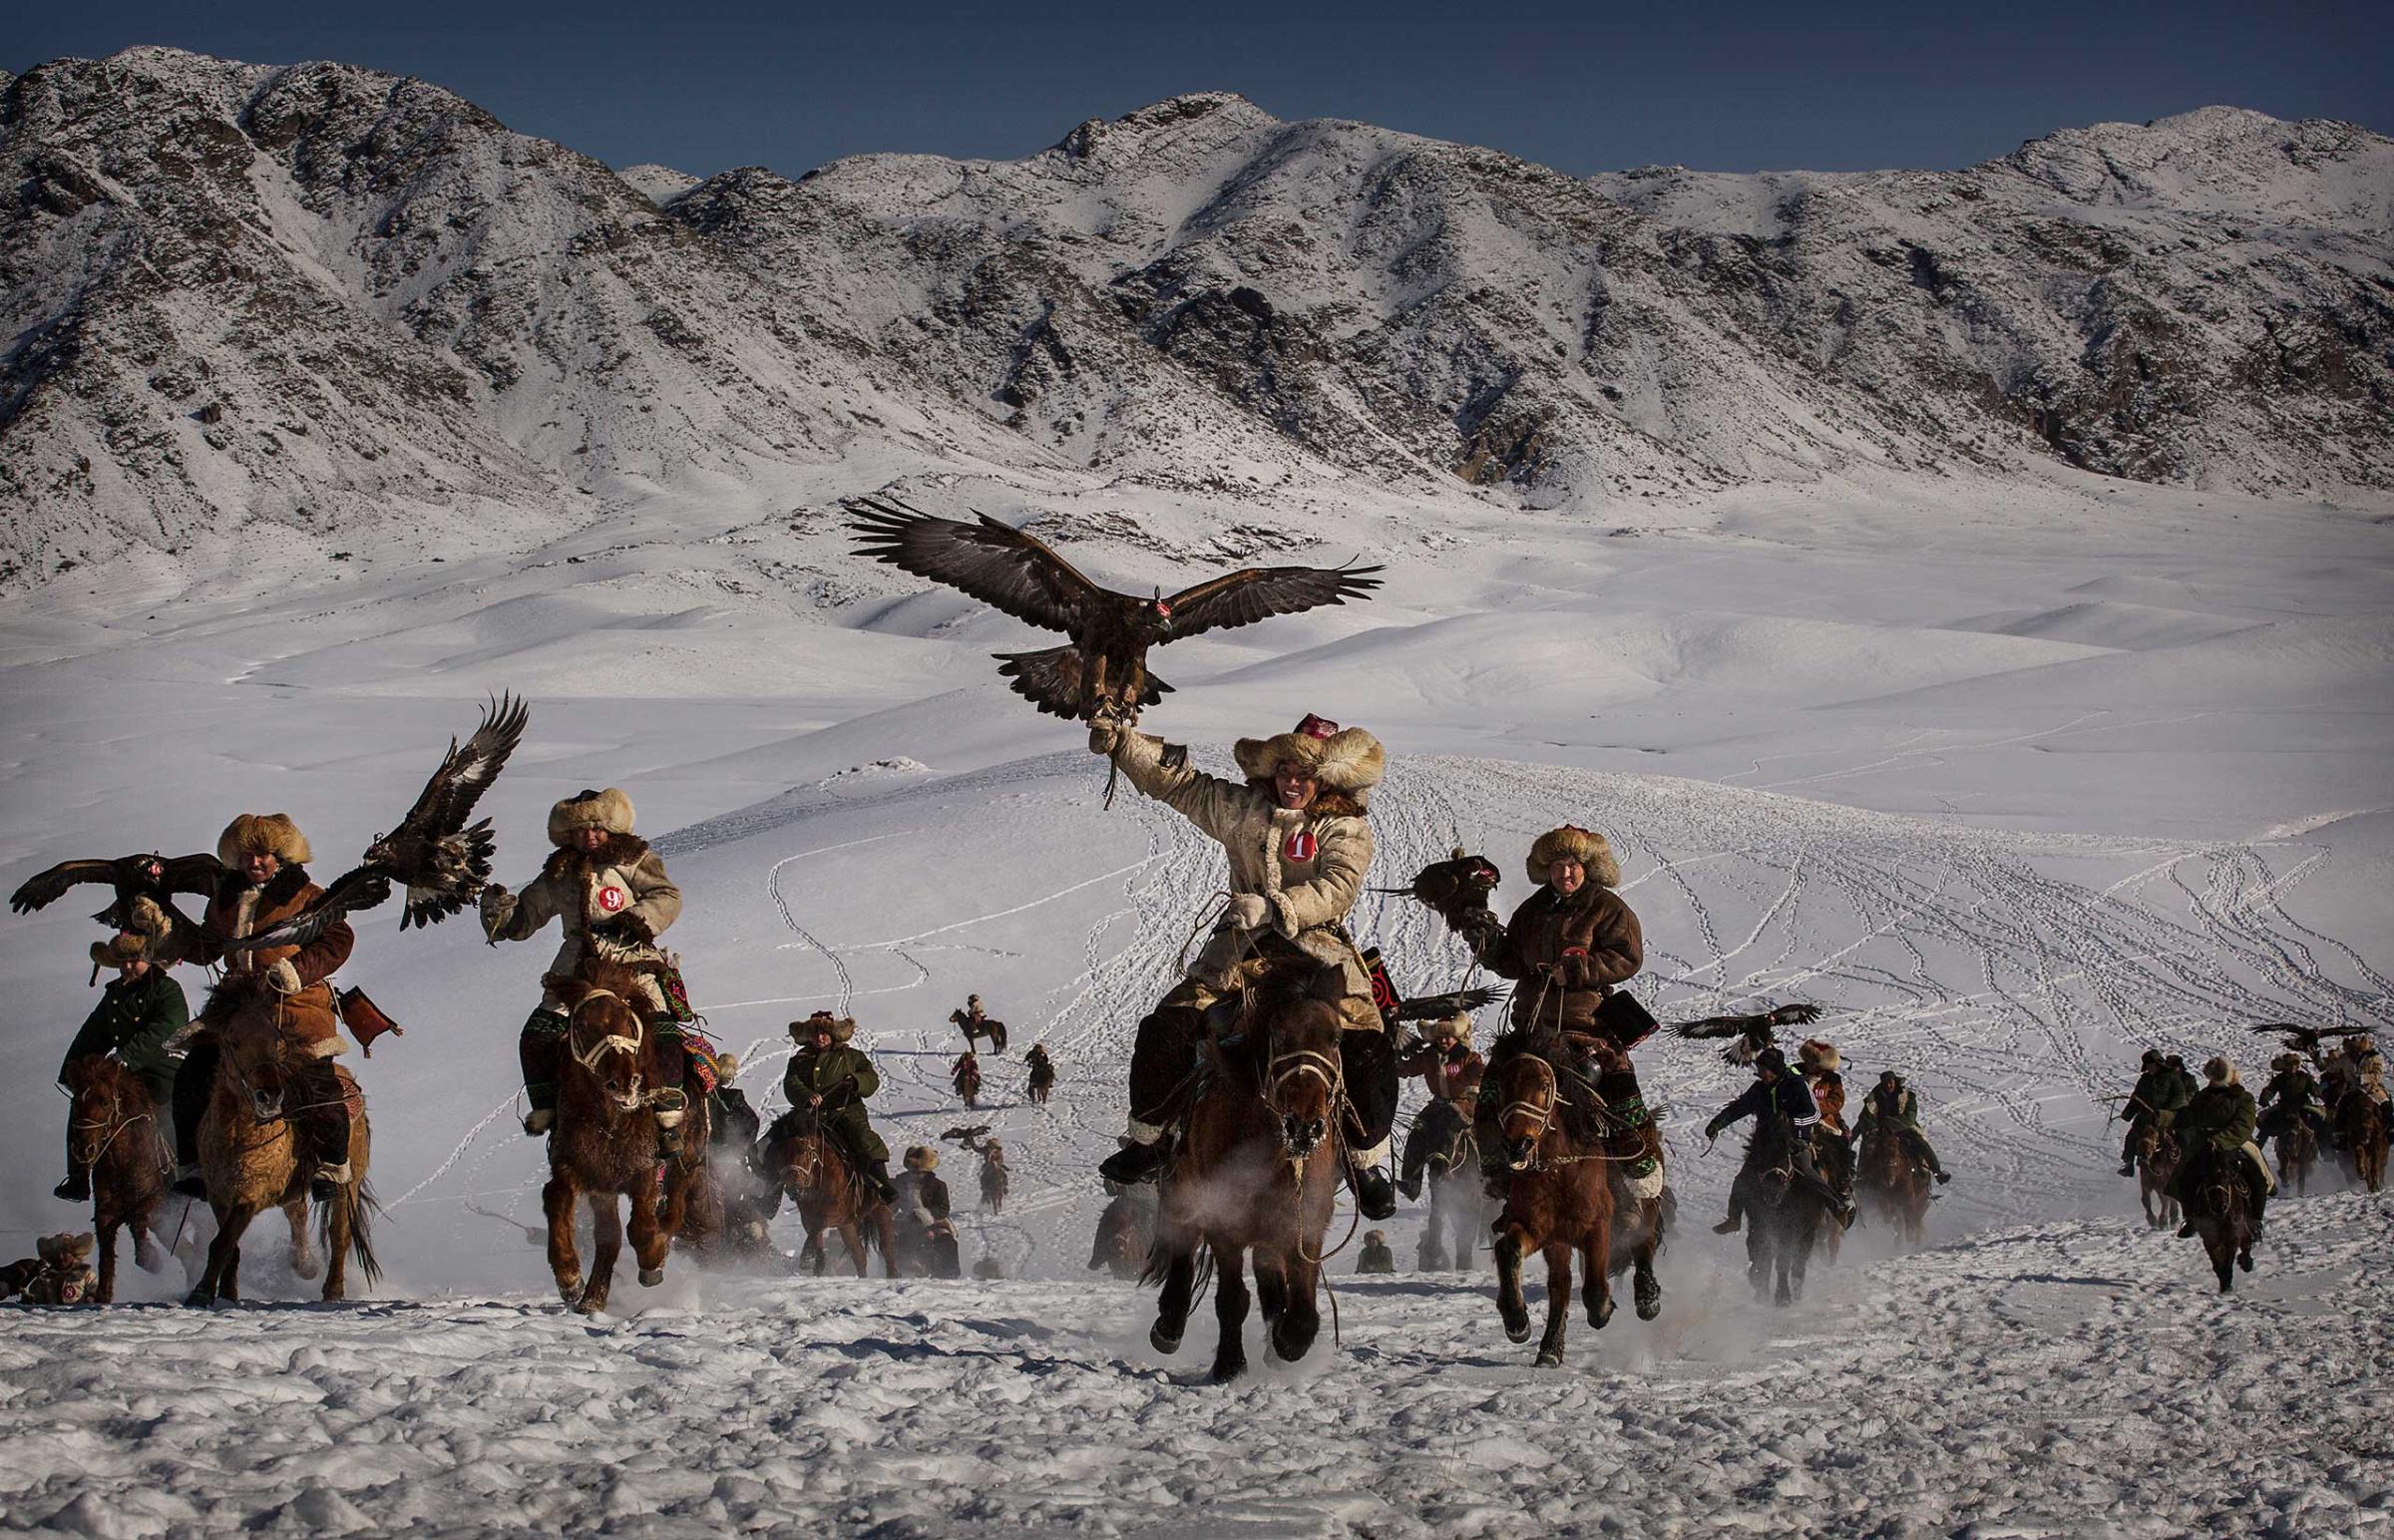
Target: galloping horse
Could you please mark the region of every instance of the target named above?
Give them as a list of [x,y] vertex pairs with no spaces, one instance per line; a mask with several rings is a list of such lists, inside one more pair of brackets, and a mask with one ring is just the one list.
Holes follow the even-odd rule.
[[1486,1201],[1478,1168],[1479,1153],[1469,1117],[1450,1099],[1434,1097],[1417,1117],[1421,1135],[1431,1142],[1425,1169],[1431,1208],[1421,1236],[1417,1264],[1420,1271],[1469,1270],[1486,1220]]
[[328,1076],[302,1058],[306,1050],[283,1033],[278,1003],[262,982],[233,975],[217,987],[243,991],[233,1011],[218,1030],[222,1051],[209,1102],[199,1131],[201,1170],[217,1227],[203,1271],[186,1302],[200,1307],[216,1299],[237,1300],[241,1239],[252,1220],[266,1208],[280,1207],[292,1229],[292,1271],[303,1280],[314,1276],[316,1264],[307,1247],[304,1215],[310,1167],[300,1157],[293,1122],[314,1108],[290,1100],[327,1080],[348,1105],[351,1179],[318,1203],[317,1216],[327,1262],[321,1298],[345,1299],[346,1265],[353,1256],[369,1286],[381,1273],[370,1239],[370,1132],[362,1095],[346,1070],[334,1065]]
[[2211,1262],[2221,1294],[2231,1291],[2233,1267],[2252,1270],[2251,1248],[2254,1238],[2247,1190],[2237,1167],[2245,1160],[2241,1151],[2204,1150],[2193,1157],[2196,1163],[2185,1184],[2187,1213]]
[[[660,1161],[655,1114],[664,1051],[654,1028],[661,1013],[642,985],[643,968],[588,956],[575,976],[548,974],[543,983],[568,1009],[556,1120],[549,1142],[551,1174],[543,1195],[548,1225],[548,1255],[560,1297],[588,1316],[605,1309],[625,1232],[618,1197],[630,1200],[630,1239],[644,1288],[661,1284],[670,1240],[683,1226],[690,1186],[703,1173],[708,1132],[704,1097],[691,1097],[681,1159]],[[586,1283],[576,1242],[574,1206],[586,1198],[593,1222],[597,1254]]]
[[2384,1183],[2389,1141],[2386,1108],[2365,1094],[2348,1092],[2337,1108],[2337,1129],[2342,1146],[2340,1159],[2351,1176],[2373,1194],[2379,1191]]
[[1487,1075],[1498,1103],[1499,1151],[1510,1174],[1503,1208],[1493,1226],[1499,1283],[1497,1304],[1509,1342],[1526,1342],[1531,1325],[1522,1291],[1522,1266],[1527,1255],[1543,1254],[1547,1269],[1547,1325],[1535,1360],[1540,1367],[1561,1364],[1572,1291],[1572,1256],[1577,1251],[1583,1263],[1582,1291],[1590,1327],[1602,1329],[1615,1312],[1610,1285],[1615,1200],[1603,1141],[1580,1137],[1567,1126],[1562,1080],[1553,1061],[1561,1054],[1560,1045],[1537,1040],[1500,1059]]
[[[1210,1377],[1217,1383],[1237,1378],[1248,1368],[1241,1335],[1251,1300],[1243,1272],[1249,1252],[1273,1353],[1291,1362],[1308,1353],[1321,1324],[1316,1302],[1325,1237],[1338,1186],[1344,1089],[1340,1052],[1342,971],[1335,967],[1288,969],[1242,992],[1235,1005],[1218,1006],[1217,1038],[1209,1047],[1210,1076],[1188,1114],[1186,1138],[1161,1182],[1157,1230],[1143,1279],[1164,1284],[1149,1342],[1162,1353],[1178,1350],[1192,1306],[1199,1246],[1213,1255],[1219,1339]],[[1236,1031],[1224,1041],[1220,1021],[1236,1013]]]
[[2133,1152],[2139,1175],[2140,1200],[2150,1225],[2157,1229],[2175,1227],[2179,1222],[2179,1205],[2172,1193],[2172,1187],[2182,1156],[2181,1146],[2176,1136],[2148,1121],[2141,1131]]
[[152,1238],[153,1221],[166,1196],[173,1156],[160,1127],[159,1110],[144,1080],[112,1056],[94,1053],[71,1061],[64,1074],[72,1097],[70,1127],[76,1165],[89,1170],[99,1257],[96,1303],[113,1304],[119,1227],[131,1229],[138,1266],[157,1273],[165,1262]]
[[2290,1191],[2297,1195],[2303,1193],[2318,1156],[2318,1138],[2306,1117],[2293,1115],[2273,1140],[2277,1156],[2277,1167]]
[[1797,1178],[1791,1155],[1794,1132],[1784,1117],[1760,1119],[1737,1180],[1749,1220],[1747,1239],[1750,1278],[1758,1301],[1767,1299],[1784,1308],[1800,1297],[1812,1249],[1818,1244],[1823,1227],[1833,1222],[1825,1200],[1809,1184]]
[[796,1108],[760,1146],[755,1164],[775,1183],[774,1208],[785,1192],[796,1203],[805,1235],[799,1261],[812,1263],[816,1276],[826,1273],[829,1263],[823,1237],[827,1229],[840,1237],[858,1277],[868,1277],[870,1248],[879,1248],[887,1277],[901,1276],[890,1208],[868,1189],[823,1129],[812,1108]]
[[1914,1152],[1904,1131],[1875,1129],[1862,1142],[1856,1164],[1856,1193],[1873,1216],[1888,1224],[1903,1244],[1916,1246],[1922,1243],[1930,1200],[1930,1177]]

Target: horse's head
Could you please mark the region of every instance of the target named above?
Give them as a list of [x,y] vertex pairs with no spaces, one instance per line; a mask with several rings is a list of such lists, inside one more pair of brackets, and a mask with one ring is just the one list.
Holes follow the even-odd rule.
[[587,1075],[609,1106],[626,1113],[641,1107],[651,1042],[649,1029],[653,1006],[632,969],[608,962],[596,962],[574,976],[548,974],[543,983],[568,1009],[567,1051],[571,1064]]
[[1523,1051],[1506,1059],[1488,1074],[1500,1110],[1497,1118],[1499,1149],[1508,1170],[1526,1170],[1535,1158],[1538,1145],[1554,1125],[1564,1101],[1557,1072],[1547,1054],[1558,1050],[1541,1044],[1537,1049]]
[[1283,1143],[1289,1156],[1298,1162],[1310,1158],[1332,1131],[1344,1090],[1340,1040],[1342,1021],[1338,1003],[1346,991],[1344,971],[1336,966],[1326,966],[1269,984],[1257,1002],[1268,1052],[1264,1068],[1264,1099],[1280,1121]]
[[71,1095],[71,1136],[76,1161],[87,1168],[97,1165],[108,1144],[128,1121],[140,1118],[153,1110],[150,1094],[138,1079],[118,1061],[106,1055],[87,1055],[69,1061],[62,1077]]
[[244,1010],[233,1015],[220,1030],[219,1084],[229,1077],[236,1094],[247,1098],[249,1115],[261,1124],[279,1122],[293,1109],[291,1094],[299,1073],[292,1059],[298,1049],[271,1019]]

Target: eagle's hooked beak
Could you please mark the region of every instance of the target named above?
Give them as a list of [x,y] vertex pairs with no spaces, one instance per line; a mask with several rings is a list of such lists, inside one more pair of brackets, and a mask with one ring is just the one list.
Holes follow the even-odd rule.
[[1154,588],[1153,607],[1162,618],[1169,620],[1172,614],[1172,608],[1168,601],[1164,599],[1159,585]]

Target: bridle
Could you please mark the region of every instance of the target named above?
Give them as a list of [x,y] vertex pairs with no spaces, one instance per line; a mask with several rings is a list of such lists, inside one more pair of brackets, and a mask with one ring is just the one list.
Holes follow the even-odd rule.
[[609,1053],[619,1051],[629,1055],[633,1064],[628,1091],[620,1096],[606,1093],[601,1085],[601,1095],[621,1112],[637,1111],[642,1106],[643,1054],[647,1022],[640,1011],[612,990],[593,987],[574,1007],[571,1020],[577,1024],[585,1008],[599,999],[615,1000],[632,1017],[636,1035],[628,1036],[609,1032],[591,1044],[587,1051],[580,1047],[570,1024],[567,1046],[570,1056],[597,1080],[598,1076],[598,1062]]
[[[1530,1152],[1518,1161],[1507,1161],[1507,1169],[1519,1172],[1543,1172],[1592,1161],[1633,1161],[1642,1157],[1642,1153],[1619,1157],[1601,1148],[1545,1157],[1537,1153],[1554,1126],[1559,1109],[1577,1105],[1561,1092],[1562,1076],[1553,1063],[1541,1054],[1525,1052],[1515,1055],[1505,1067],[1524,1062],[1537,1066],[1542,1084],[1534,1099],[1524,1097],[1505,1104],[1497,1115],[1496,1124],[1501,1136],[1508,1122],[1517,1112],[1535,1117],[1535,1130],[1528,1135]],[[1599,1117],[1609,1117],[1599,1099],[1594,1106]]]
[[[87,1168],[97,1168],[102,1158],[126,1128],[143,1121],[155,1121],[157,1108],[124,1114],[121,1092],[111,1092],[107,1111],[96,1117],[72,1121],[72,1131],[81,1136],[92,1130],[107,1128],[106,1134],[94,1145],[87,1140],[80,1141],[76,1154],[78,1161]],[[83,1109],[84,1092],[71,1092],[71,1115]]]

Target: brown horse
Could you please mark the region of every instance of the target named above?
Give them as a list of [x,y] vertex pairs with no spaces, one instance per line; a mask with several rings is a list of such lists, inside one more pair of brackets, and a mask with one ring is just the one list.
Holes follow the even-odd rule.
[[2304,1192],[2318,1156],[2318,1137],[2307,1119],[2299,1114],[2291,1116],[2273,1141],[2277,1156],[2277,1167],[2291,1193],[2299,1195]]
[[1240,1376],[1248,1368],[1242,1335],[1251,1300],[1244,1273],[1250,1258],[1273,1352],[1287,1362],[1305,1357],[1318,1335],[1322,1245],[1341,1178],[1339,1125],[1344,1097],[1338,1002],[1346,987],[1339,967],[1286,969],[1219,1007],[1217,1040],[1209,1045],[1209,1076],[1188,1114],[1185,1140],[1161,1180],[1157,1229],[1144,1278],[1164,1285],[1149,1342],[1162,1353],[1178,1350],[1191,1313],[1200,1246],[1214,1258],[1219,1339],[1210,1377],[1219,1384]]
[[[645,970],[590,956],[574,976],[548,974],[543,984],[568,1008],[568,1028],[561,1058],[557,1115],[549,1140],[550,1177],[543,1194],[548,1227],[548,1256],[561,1298],[583,1315],[605,1309],[625,1230],[618,1199],[629,1200],[629,1230],[640,1286],[661,1284],[670,1240],[683,1226],[692,1182],[703,1180],[707,1132],[704,1098],[691,1098],[696,1111],[682,1122],[683,1155],[670,1163],[660,1160],[657,1110],[672,1110],[673,1095],[661,1095],[665,1053],[681,1051],[661,1040],[657,1029],[664,1014],[644,988]],[[588,1202],[597,1250],[586,1281],[576,1242],[574,1209],[578,1199]]]
[[1148,1266],[1156,1205],[1142,1199],[1139,1188],[1118,1191],[1100,1214],[1088,1267],[1090,1271],[1109,1270],[1117,1279],[1130,1280],[1139,1278]]
[[2181,1146],[2176,1136],[2149,1121],[2141,1130],[2133,1150],[2139,1176],[2140,1200],[2150,1225],[2157,1229],[2175,1227],[2179,1222],[2179,1204],[2171,1192],[2182,1156]]
[[1033,1105],[1043,1106],[1048,1104],[1056,1081],[1056,1072],[1051,1061],[1042,1054],[1031,1061],[1026,1087],[1026,1099]]
[[1420,1112],[1415,1122],[1429,1145],[1424,1171],[1430,1202],[1417,1253],[1417,1268],[1421,1271],[1469,1270],[1487,1222],[1487,1202],[1478,1168],[1479,1152],[1469,1116],[1451,1100],[1434,1097]]
[[1794,1132],[1783,1118],[1765,1118],[1750,1143],[1737,1181],[1748,1218],[1747,1241],[1750,1280],[1758,1301],[1768,1300],[1784,1309],[1800,1298],[1811,1252],[1819,1243],[1823,1230],[1836,1223],[1824,1198],[1796,1172],[1791,1143]]
[[1005,1164],[1001,1144],[992,1139],[979,1147],[982,1161],[979,1173],[982,1209],[993,1214],[1001,1214],[1010,1189],[1010,1174]]
[[2341,1161],[2348,1173],[2370,1193],[2380,1192],[2385,1177],[2389,1140],[2386,1108],[2365,1094],[2354,1092],[2346,1094],[2337,1108],[2336,1126],[2341,1146]]
[[840,1236],[858,1278],[868,1277],[870,1249],[878,1248],[888,1277],[900,1276],[891,1210],[862,1180],[826,1133],[810,1108],[795,1109],[760,1146],[756,1164],[776,1186],[775,1207],[781,1193],[795,1201],[806,1238],[799,1257],[802,1265],[811,1261],[817,1277],[828,1271],[829,1261],[823,1238],[827,1231]]
[[1535,1360],[1540,1367],[1562,1363],[1572,1290],[1572,1257],[1578,1252],[1582,1263],[1582,1292],[1590,1326],[1601,1330],[1615,1313],[1610,1284],[1615,1199],[1603,1141],[1584,1141],[1566,1125],[1563,1086],[1553,1061],[1560,1045],[1533,1043],[1502,1059],[1487,1073],[1498,1107],[1499,1153],[1508,1171],[1504,1207],[1494,1223],[1499,1312],[1509,1342],[1526,1342],[1531,1325],[1522,1291],[1522,1266],[1528,1255],[1543,1254],[1547,1271],[1547,1324]]
[[2252,1270],[2251,1248],[2254,1240],[2248,1193],[2239,1166],[2245,1162],[2241,1150],[2221,1151],[2206,1149],[2198,1151],[2183,1185],[2186,1213],[2211,1262],[2221,1293],[2230,1292],[2234,1267]]
[[241,1240],[252,1220],[267,1208],[280,1207],[292,1229],[292,1271],[302,1279],[313,1277],[316,1265],[305,1243],[304,1209],[312,1166],[301,1155],[293,1120],[313,1110],[303,1098],[330,1090],[348,1104],[350,1180],[317,1205],[318,1229],[326,1260],[321,1298],[345,1299],[347,1263],[353,1256],[369,1286],[379,1278],[379,1263],[371,1247],[370,1132],[362,1095],[346,1070],[334,1065],[328,1076],[279,1026],[279,1005],[261,984],[250,984],[218,1033],[221,1055],[209,1102],[199,1131],[200,1166],[217,1229],[204,1268],[186,1303],[201,1307],[216,1299],[237,1300]]
[[137,1265],[156,1274],[165,1263],[152,1237],[156,1216],[166,1196],[173,1165],[172,1153],[160,1127],[159,1110],[145,1082],[113,1056],[97,1054],[76,1058],[66,1066],[65,1079],[72,1096],[70,1123],[74,1163],[90,1173],[99,1261],[95,1303],[113,1304],[119,1227],[131,1229]]
[[1874,1217],[1889,1225],[1903,1245],[1922,1245],[1930,1199],[1930,1176],[1903,1131],[1874,1129],[1861,1143],[1856,1166],[1856,1193]]

